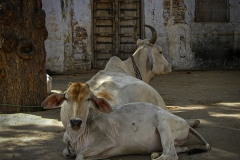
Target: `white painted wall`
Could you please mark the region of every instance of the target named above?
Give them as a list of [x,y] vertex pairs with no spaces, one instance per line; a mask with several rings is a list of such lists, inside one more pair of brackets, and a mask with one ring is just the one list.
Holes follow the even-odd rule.
[[[87,58],[82,56],[82,50],[81,46],[86,44],[88,54],[92,55],[90,39],[91,39],[91,6],[89,0],[42,0],[42,6],[46,13],[46,25],[48,32],[48,38],[45,42],[46,54],[47,52],[46,61],[46,68],[58,73],[65,73],[76,72],[73,68],[77,68],[80,70],[79,66],[89,70],[92,64],[88,62],[88,68],[82,65],[79,60],[85,59]],[[80,26],[85,28],[87,33],[87,39],[82,42],[77,36],[76,28]]]
[[64,70],[64,33],[62,13],[60,1],[50,0],[42,0],[42,6],[46,13],[46,25],[48,32],[48,38],[45,42],[46,56],[46,68],[47,68],[53,71],[59,72],[63,72]]
[[[194,57],[190,47],[190,29],[188,25],[186,24],[174,24],[170,12],[168,13],[164,13],[163,5],[163,1],[154,1],[144,0],[144,16],[145,24],[147,24],[153,26],[156,30],[158,34],[158,38],[156,43],[160,45],[163,49],[163,53],[166,58],[172,63],[175,69],[185,69],[194,67]],[[149,37],[151,36],[151,32],[146,29],[145,33],[146,31],[145,37]],[[163,16],[164,16],[169,19],[168,22],[167,26],[164,26],[164,22],[165,20]],[[182,36],[186,37],[185,38],[184,42],[183,40],[182,42],[180,38]]]
[[[197,44],[204,49],[208,47],[208,43],[212,44],[211,39],[213,35],[218,36],[221,40],[220,42],[224,44],[223,42],[232,43],[232,48],[236,55],[238,55],[240,50],[240,26],[240,0],[229,0],[230,6],[230,23],[197,23],[194,21],[195,15],[195,0],[183,0],[186,9],[184,22],[178,24],[174,23],[174,17],[171,9],[167,10],[164,6],[164,0],[143,0],[143,24],[147,24],[153,26],[156,30],[158,34],[158,38],[156,43],[160,45],[163,49],[163,53],[168,60],[172,63],[175,69],[198,69],[202,67],[207,67],[211,68],[211,62],[218,63],[213,60],[206,62],[200,58],[196,58],[195,50]],[[91,60],[93,56],[91,48],[93,40],[92,39],[92,30],[91,0],[42,0],[43,8],[46,13],[46,25],[48,32],[48,38],[45,42],[45,46],[47,54],[46,59],[46,68],[56,72],[62,73],[81,72],[85,70],[91,69]],[[238,66],[239,59],[237,59],[232,63],[227,63],[226,66],[229,65],[233,67]],[[151,37],[151,33],[147,28],[144,35],[147,38]],[[233,36],[233,42],[230,42],[231,37],[223,36],[223,34]],[[87,37],[79,37],[84,31],[86,36]],[[169,1],[172,6],[173,0]]]
[[[91,5],[90,0],[73,0],[72,3],[73,16],[73,21],[72,23],[74,27],[79,26],[83,26],[81,27],[86,28],[87,32],[88,35],[91,35],[92,18],[91,9]],[[89,36],[88,42],[89,41],[91,36]],[[90,47],[89,49],[91,49]]]
[[[167,59],[171,58],[170,57],[170,55],[168,53],[167,37],[166,28],[164,27],[163,10],[163,1],[161,0],[144,0],[143,3],[144,9],[143,13],[144,15],[143,20],[143,24],[146,24],[154,27],[156,30],[158,34],[158,38],[156,42],[158,44],[163,48],[164,54]],[[145,37],[143,38],[147,38],[151,37],[151,33],[149,29],[145,28]]]
[[[219,23],[215,22],[209,23],[203,23],[195,22],[195,0],[183,0],[185,7],[186,5],[185,20],[184,18],[185,23],[180,23],[178,24],[174,23],[174,16],[171,10],[167,13],[164,9],[164,0],[158,1],[148,0],[144,0],[144,20],[146,24],[151,25],[156,29],[158,34],[158,38],[157,42],[163,49],[163,53],[168,60],[173,64],[174,68],[179,70],[184,69],[214,68],[214,64],[219,68],[240,68],[239,51],[240,53],[240,26],[240,0],[229,0],[230,18],[230,22],[225,22]],[[220,62],[223,60],[214,60],[215,57],[209,60],[203,60],[200,58],[196,58],[196,54],[192,48],[198,48],[194,45],[197,43],[201,43],[200,47],[204,50],[204,49],[208,50],[209,46],[211,45],[217,49],[218,45],[216,42],[212,41],[213,36],[220,39],[219,46],[223,47],[222,49],[231,50],[231,46],[226,46],[224,47],[221,45],[225,45],[224,42],[231,43],[234,53],[238,57],[231,62]],[[145,37],[150,37],[151,33],[147,30],[146,31]],[[167,24],[168,25],[164,25],[164,20],[168,19]],[[219,57],[226,56],[219,53]],[[230,38],[234,39],[232,44]],[[170,0],[170,4],[172,3],[175,1]],[[213,54],[211,53],[205,53],[208,54]]]

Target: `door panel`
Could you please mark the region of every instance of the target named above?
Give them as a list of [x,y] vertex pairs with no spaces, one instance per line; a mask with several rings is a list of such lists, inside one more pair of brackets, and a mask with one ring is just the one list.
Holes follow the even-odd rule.
[[93,10],[94,18],[99,17],[111,17],[115,16],[113,14],[113,9],[114,11],[113,7],[114,3],[110,2],[107,2],[103,0],[94,0],[94,8]]
[[[127,59],[131,55],[133,54],[136,49],[136,46],[132,38],[132,33],[134,25],[136,22],[139,28],[140,22],[141,0],[93,0],[93,16],[94,14],[93,21],[93,32],[94,42],[93,46],[94,56],[94,68],[104,68],[109,59],[113,56],[117,56],[123,60]],[[141,36],[140,31],[138,27],[138,38]]]
[[114,24],[113,19],[98,19],[100,20],[96,20],[95,23],[95,28],[94,32],[97,34],[102,34],[106,33],[110,34],[114,32],[113,24],[113,22]]
[[112,40],[113,42],[113,37],[111,36],[105,36],[99,35],[101,36],[97,36],[96,39],[96,51],[111,51],[109,52],[113,51],[113,45]]

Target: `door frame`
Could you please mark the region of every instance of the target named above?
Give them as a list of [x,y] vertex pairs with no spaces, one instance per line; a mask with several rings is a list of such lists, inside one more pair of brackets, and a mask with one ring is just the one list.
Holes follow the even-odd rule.
[[[91,67],[92,69],[96,69],[95,66],[95,61],[96,63],[95,59],[94,46],[94,23],[93,25],[94,21],[94,0],[91,0],[91,15],[92,13],[91,18],[91,34],[90,38],[91,42],[91,48],[92,54]],[[140,3],[140,16],[139,20],[140,26],[139,25],[140,33],[139,38],[142,38],[144,35],[144,29],[143,25],[144,19],[144,0],[138,0],[140,1],[139,5]],[[107,0],[110,1],[119,1],[117,0]],[[125,0],[128,1],[135,1],[133,0]]]

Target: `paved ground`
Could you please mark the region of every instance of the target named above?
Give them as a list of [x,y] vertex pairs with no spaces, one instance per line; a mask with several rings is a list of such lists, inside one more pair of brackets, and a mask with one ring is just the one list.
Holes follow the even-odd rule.
[[[198,118],[201,122],[200,126],[196,129],[211,144],[212,148],[210,152],[194,155],[180,154],[178,159],[187,160],[240,160],[240,70],[229,70],[225,71],[221,70],[219,71],[186,71],[176,72],[166,75],[159,76],[150,83],[162,96],[166,103],[170,111],[184,118]],[[21,113],[15,114],[0,114],[0,160],[12,159],[21,160],[63,160],[62,149],[66,146],[62,141],[62,136],[64,132],[59,116],[60,109],[35,112],[25,114]],[[71,75],[53,75],[53,92],[60,92],[65,90],[69,82],[80,81],[88,81],[95,73]],[[150,160],[150,156],[146,155],[128,156],[111,158],[110,160]],[[185,145],[190,148],[202,146],[200,142],[193,137],[191,137],[189,142]]]

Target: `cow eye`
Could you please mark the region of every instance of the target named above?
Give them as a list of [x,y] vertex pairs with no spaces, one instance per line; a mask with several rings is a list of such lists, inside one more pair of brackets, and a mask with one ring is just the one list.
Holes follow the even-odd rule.
[[90,98],[88,98],[87,101],[90,101]]
[[162,54],[162,51],[158,52],[161,54]]

